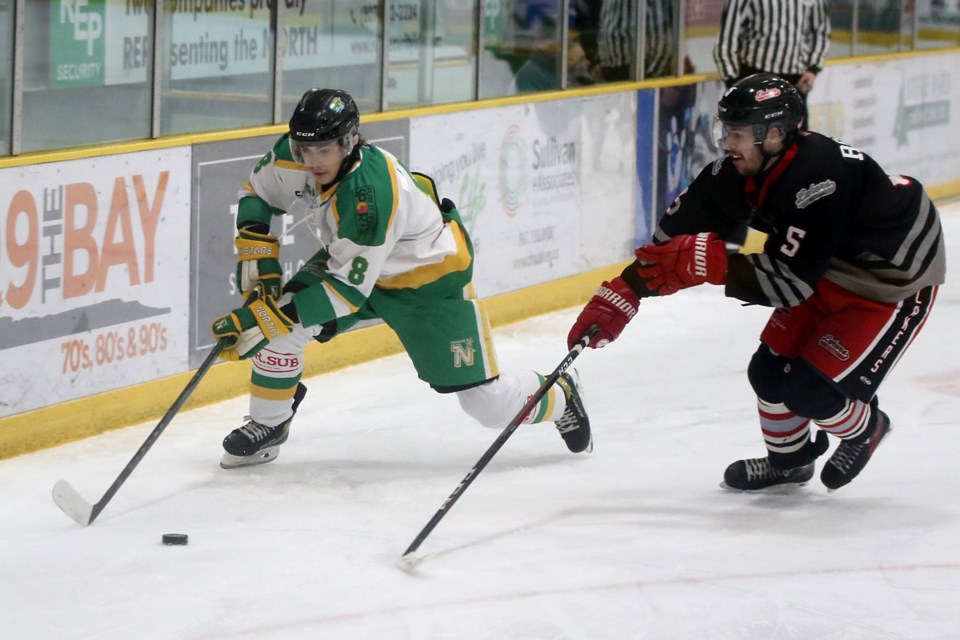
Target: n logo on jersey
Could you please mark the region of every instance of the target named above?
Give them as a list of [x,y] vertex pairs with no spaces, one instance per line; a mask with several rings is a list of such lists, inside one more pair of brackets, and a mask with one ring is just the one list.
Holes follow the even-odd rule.
[[455,341],[450,342],[450,349],[453,354],[455,368],[469,367],[473,366],[475,358],[475,351],[472,338]]

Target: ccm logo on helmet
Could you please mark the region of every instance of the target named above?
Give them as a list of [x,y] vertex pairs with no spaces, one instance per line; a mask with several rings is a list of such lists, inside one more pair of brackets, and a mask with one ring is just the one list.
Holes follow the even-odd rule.
[[778,97],[782,94],[779,88],[772,88],[771,89],[761,90],[756,92],[755,97],[756,102],[761,102],[770,99]]

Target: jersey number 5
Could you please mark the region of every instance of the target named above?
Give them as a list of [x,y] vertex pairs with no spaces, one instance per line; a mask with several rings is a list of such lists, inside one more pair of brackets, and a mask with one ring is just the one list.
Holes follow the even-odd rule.
[[794,257],[799,249],[800,241],[806,234],[805,230],[791,226],[788,229],[786,235],[786,241],[780,248],[781,252],[788,257]]

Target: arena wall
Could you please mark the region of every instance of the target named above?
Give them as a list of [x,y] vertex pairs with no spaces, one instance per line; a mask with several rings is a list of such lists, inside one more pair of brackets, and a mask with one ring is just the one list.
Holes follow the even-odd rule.
[[[237,189],[283,129],[272,127],[1,159],[0,170],[0,350],[6,364],[0,385],[0,459],[122,427],[160,419],[214,345],[208,330],[212,318],[238,304],[232,243]],[[456,202],[477,249],[475,284],[495,326],[582,303],[601,280],[619,272],[637,244],[647,241],[660,213],[717,152],[711,140],[711,122],[723,84],[706,76],[638,84],[627,84],[363,117],[361,130],[372,141],[392,151],[411,168],[434,176],[442,195]],[[960,194],[960,130],[950,124],[960,121],[960,51],[934,53],[887,56],[834,63],[824,71],[810,100],[811,128],[839,138],[873,155],[889,170],[923,180],[935,200]],[[311,376],[401,351],[390,329],[375,323],[308,349],[306,375]],[[246,393],[248,364],[224,363],[212,367],[184,410]],[[293,213],[275,222],[285,269],[291,273],[316,249],[310,229]]]

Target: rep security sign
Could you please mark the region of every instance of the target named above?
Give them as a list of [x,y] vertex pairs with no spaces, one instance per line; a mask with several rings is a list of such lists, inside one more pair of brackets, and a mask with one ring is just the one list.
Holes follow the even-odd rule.
[[51,22],[51,85],[55,87],[99,85],[104,83],[105,72],[104,63],[105,39],[104,34],[106,9],[104,0],[61,0],[52,6],[55,13]]

